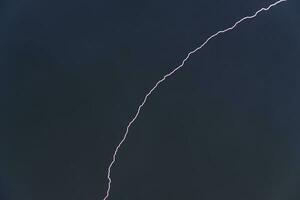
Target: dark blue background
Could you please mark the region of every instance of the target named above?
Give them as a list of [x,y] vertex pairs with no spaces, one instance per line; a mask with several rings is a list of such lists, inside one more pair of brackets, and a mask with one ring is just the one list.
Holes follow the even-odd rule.
[[[93,200],[103,198],[107,186],[106,171],[115,146],[124,134],[125,128],[147,91],[166,73],[180,64],[187,52],[195,48],[216,31],[229,27],[236,21],[275,1],[267,0],[240,1],[236,0],[184,1],[165,0],[137,1],[108,0],[104,1],[64,0],[43,1],[39,0],[1,0],[0,5],[0,118],[0,199],[9,200],[67,200]],[[129,200],[172,199],[192,199],[211,200],[220,199],[295,200],[300,199],[298,187],[300,183],[300,122],[300,57],[300,6],[298,1],[290,0],[242,24],[235,30],[217,37],[201,50],[192,56],[183,69],[170,78],[154,92],[130,132],[128,140],[121,150],[112,175],[113,179],[111,199]]]

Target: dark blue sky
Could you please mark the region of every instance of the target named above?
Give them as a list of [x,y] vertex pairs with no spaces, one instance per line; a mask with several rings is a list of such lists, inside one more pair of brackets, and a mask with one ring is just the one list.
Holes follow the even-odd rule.
[[[0,134],[0,199],[9,200],[67,200],[95,200],[104,197],[107,185],[106,172],[115,146],[124,134],[125,128],[147,91],[167,72],[179,65],[188,52],[203,43],[207,37],[219,30],[229,27],[236,21],[275,1],[267,0],[240,1],[236,0],[140,1],[135,0],[83,1],[1,0],[0,5],[0,96],[1,115]],[[253,20],[247,21],[234,30],[215,38],[200,51],[193,55],[182,70],[162,84],[149,100],[129,134],[128,140],[121,150],[112,175],[113,179],[111,199],[117,200],[188,199],[215,200],[219,199],[300,200],[300,193],[297,187],[300,183],[300,135],[300,80],[300,6],[297,0],[289,0],[262,14]]]

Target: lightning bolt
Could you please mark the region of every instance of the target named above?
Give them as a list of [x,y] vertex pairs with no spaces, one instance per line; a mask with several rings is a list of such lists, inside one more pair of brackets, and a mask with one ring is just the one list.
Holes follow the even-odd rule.
[[273,7],[283,2],[288,1],[286,0],[279,0],[265,8],[262,8],[257,11],[252,15],[247,16],[234,23],[235,24],[230,27],[219,31],[207,38],[204,43],[188,53],[179,66],[175,68],[171,71],[163,76],[154,86],[145,96],[142,102],[138,107],[136,113],[132,119],[128,124],[126,128],[126,131],[122,139],[118,145],[116,147],[112,157],[112,160],[108,168],[107,174],[108,184],[106,195],[103,199],[104,200],[108,199],[110,195],[112,179],[111,178],[111,170],[116,160],[117,155],[119,150],[122,145],[126,140],[129,130],[131,126],[135,121],[139,115],[141,110],[147,101],[149,96],[157,89],[157,87],[169,77],[173,75],[176,72],[183,67],[184,67],[185,62],[189,59],[191,55],[195,53],[199,50],[203,48],[208,42],[219,35],[234,29],[241,23],[246,20],[255,18],[258,14],[264,11],[267,11]]

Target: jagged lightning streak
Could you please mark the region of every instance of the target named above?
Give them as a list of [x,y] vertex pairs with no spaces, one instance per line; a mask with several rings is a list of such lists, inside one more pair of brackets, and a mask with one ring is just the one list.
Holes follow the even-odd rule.
[[112,167],[116,160],[117,152],[118,154],[119,149],[125,141],[127,137],[129,129],[131,126],[135,121],[139,115],[140,112],[142,108],[146,102],[148,98],[152,93],[159,85],[160,84],[166,80],[166,78],[172,75],[177,71],[184,66],[185,62],[189,59],[190,56],[202,48],[212,39],[220,34],[227,32],[233,29],[242,22],[248,19],[251,19],[256,17],[260,12],[267,11],[273,7],[279,4],[279,3],[287,1],[288,0],[279,0],[265,8],[262,8],[255,12],[255,14],[248,16],[245,17],[236,22],[230,27],[226,29],[219,31],[207,38],[205,42],[195,49],[189,52],[180,65],[167,74],[163,76],[163,78],[159,80],[149,92],[145,95],[144,99],[140,105],[138,107],[136,114],[128,124],[126,128],[126,131],[122,139],[118,145],[116,147],[113,155],[112,160],[108,168],[107,176],[108,180],[108,186],[106,194],[106,196],[102,199],[105,200],[109,197],[111,188],[111,181],[112,183],[111,175],[111,171]]

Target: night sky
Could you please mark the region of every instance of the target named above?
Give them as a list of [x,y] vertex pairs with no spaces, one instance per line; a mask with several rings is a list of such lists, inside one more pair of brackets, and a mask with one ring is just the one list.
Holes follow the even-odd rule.
[[[127,124],[135,113],[144,96],[162,76],[179,65],[188,52],[201,44],[212,34],[231,25],[238,20],[276,1],[266,0],[241,1],[237,0],[149,0],[145,1],[131,0],[124,1],[120,0],[0,0],[0,200],[98,200],[104,197],[107,187],[106,173],[115,147],[123,136]],[[111,200],[218,200],[222,199],[243,200],[300,200],[300,39],[300,1],[289,0],[242,24],[236,29],[216,38],[191,57],[184,67],[160,86],[149,99],[137,121],[130,130],[127,142],[122,146],[112,173]]]

